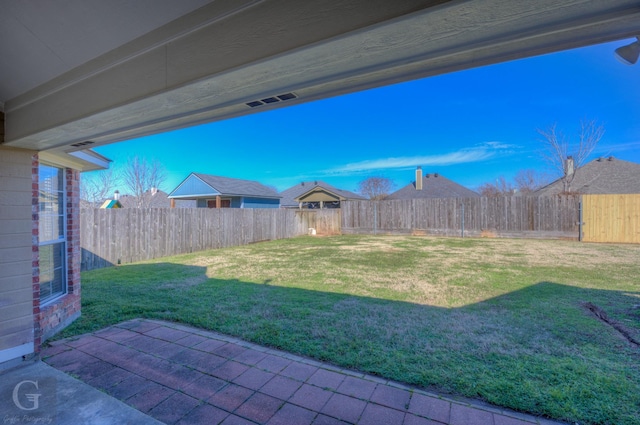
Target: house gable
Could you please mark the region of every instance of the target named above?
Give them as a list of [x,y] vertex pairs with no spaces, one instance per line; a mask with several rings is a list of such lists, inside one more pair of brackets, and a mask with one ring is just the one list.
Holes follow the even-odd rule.
[[[320,201],[331,202],[345,200],[363,200],[365,198],[355,193],[344,190],[338,189],[322,181],[312,181],[310,182],[302,182],[285,190],[280,194],[282,195],[281,206],[286,207],[298,207],[300,202],[316,202]],[[300,199],[315,191],[324,191],[329,199]]]
[[193,173],[192,173],[169,194],[169,197],[174,198],[188,198],[212,196],[216,196],[221,194],[220,192]]
[[328,190],[321,187],[317,187],[295,198],[296,201],[301,202],[331,202],[344,200],[345,198],[338,195]]

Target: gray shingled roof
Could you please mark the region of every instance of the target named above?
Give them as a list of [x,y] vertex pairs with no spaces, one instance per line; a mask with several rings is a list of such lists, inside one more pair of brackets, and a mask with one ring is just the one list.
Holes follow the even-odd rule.
[[[151,196],[149,207],[154,208],[170,208],[170,201],[167,193],[159,189],[153,196],[148,192],[145,194]],[[135,196],[129,195],[122,195],[119,199],[121,205],[125,208],[135,208],[136,204]]]
[[219,192],[224,196],[244,196],[268,198],[280,198],[281,196],[274,190],[256,181],[244,180],[219,176],[208,175],[197,173],[192,173],[196,176]]
[[437,173],[433,174],[427,174],[423,176],[423,186],[422,190],[416,190],[415,181],[405,186],[390,195],[385,199],[394,200],[400,200],[424,198],[449,198],[453,197],[460,198],[464,198],[479,197],[479,194],[453,181],[448,179]]
[[317,187],[322,188],[339,196],[351,200],[363,200],[365,198],[355,193],[348,191],[339,189],[322,181],[311,181],[307,182],[302,182],[285,190],[280,193],[282,197],[280,204],[283,207],[297,207],[298,203],[295,199]]
[[[609,157],[607,158],[600,158],[592,161],[575,171],[575,176],[571,184],[570,191],[585,194],[636,194],[640,193],[640,164]],[[538,195],[551,195],[563,192],[564,188],[563,181],[560,178],[535,192]]]

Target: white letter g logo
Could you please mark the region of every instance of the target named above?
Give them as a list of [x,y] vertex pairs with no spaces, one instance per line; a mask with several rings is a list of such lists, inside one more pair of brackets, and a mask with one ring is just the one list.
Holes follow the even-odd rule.
[[18,393],[22,385],[26,383],[29,383],[34,385],[37,390],[38,388],[38,382],[36,381],[24,380],[26,381],[22,381],[15,386],[13,392],[13,402],[19,409],[29,411],[33,410],[38,409],[39,405],[39,398],[41,395],[40,393],[26,394],[25,395],[28,401],[32,402],[32,407],[26,407],[21,404],[18,397]]

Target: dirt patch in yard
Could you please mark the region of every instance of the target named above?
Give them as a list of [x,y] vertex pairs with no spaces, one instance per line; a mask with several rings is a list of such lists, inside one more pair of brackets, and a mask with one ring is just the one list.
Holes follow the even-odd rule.
[[379,239],[372,240],[368,238],[353,244],[347,245],[341,245],[337,247],[342,251],[359,252],[373,252],[384,251],[388,252],[395,251],[399,251],[403,250],[393,245],[396,243],[405,239],[390,236],[383,239]]
[[590,302],[583,303],[583,307],[587,310],[596,318],[600,321],[610,326],[614,329],[623,337],[632,344],[636,346],[640,346],[640,341],[636,340],[632,335],[630,330],[625,326],[621,323],[610,318],[608,316],[605,311],[596,305]]

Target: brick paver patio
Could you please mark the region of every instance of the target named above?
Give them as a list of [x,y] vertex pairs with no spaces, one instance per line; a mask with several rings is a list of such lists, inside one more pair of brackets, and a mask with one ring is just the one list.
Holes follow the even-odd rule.
[[464,425],[496,425],[559,424],[552,421],[467,401],[452,400],[386,380],[343,369],[211,332],[167,322],[138,319],[119,324],[94,333],[55,342],[42,353],[44,361],[62,371],[66,372],[153,417],[167,424],[225,424],[313,425],[332,424],[432,425],[441,424]]

